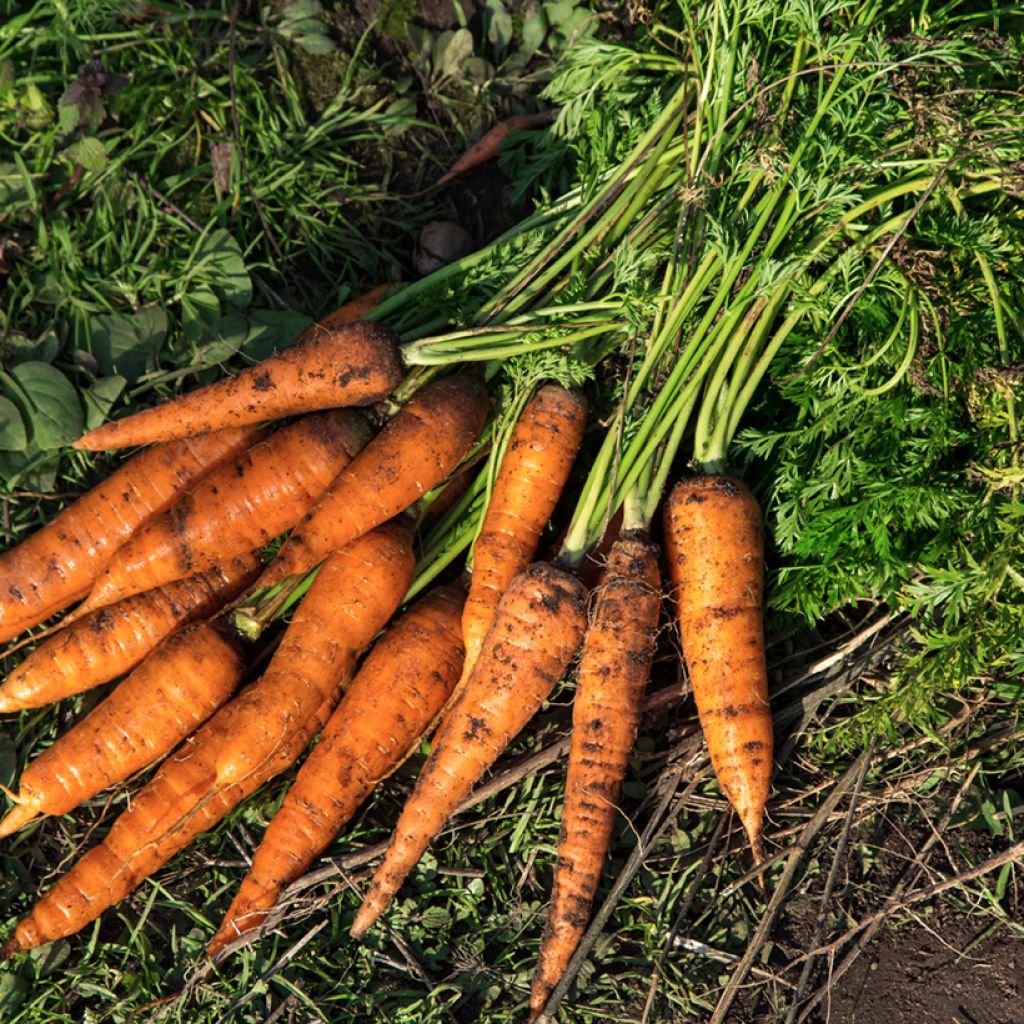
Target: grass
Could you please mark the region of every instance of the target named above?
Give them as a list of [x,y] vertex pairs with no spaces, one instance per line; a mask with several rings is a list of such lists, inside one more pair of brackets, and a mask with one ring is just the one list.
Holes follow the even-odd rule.
[[[915,894],[1018,842],[1022,748],[1012,646],[1021,603],[1014,597],[1012,511],[1020,507],[1003,444],[1017,441],[1007,390],[974,372],[1019,342],[1010,297],[987,304],[952,276],[934,294],[957,294],[965,333],[981,339],[961,366],[947,361],[953,386],[930,403],[898,390],[914,429],[880,409],[850,428],[836,367],[850,353],[839,345],[806,376],[760,394],[743,448],[750,473],[761,478],[776,550],[772,696],[782,742],[769,828],[771,905],[751,881],[740,835],[705,767],[670,631],[666,629],[601,896],[626,879],[560,1013],[571,1021],[643,1020],[655,963],[659,974],[647,1020],[708,1021],[741,966],[745,983],[727,1019],[785,1019],[797,989],[810,998],[837,965],[820,954],[804,982],[802,954],[899,899],[890,916],[904,920]],[[439,215],[464,218],[480,242],[493,233],[462,190],[406,201],[495,117],[520,107],[581,28],[582,7],[549,3],[542,27],[492,2],[490,20],[403,35],[402,3],[381,8],[388,32],[365,32],[338,6],[216,4],[198,11],[161,2],[124,18],[119,4],[22,5],[0,30],[0,134],[13,157],[0,168],[7,204],[0,227],[7,270],[1,326],[5,372],[43,362],[55,398],[41,407],[4,382],[3,529],[12,541],[51,514],[51,493],[81,490],[105,468],[62,450],[79,419],[153,398],[260,356],[318,314],[377,281],[402,279],[418,226]],[[520,1021],[550,890],[571,699],[570,679],[497,767],[491,796],[458,817],[423,859],[386,921],[359,945],[346,938],[370,854],[387,835],[420,761],[410,762],[372,798],[311,877],[296,887],[270,932],[210,975],[199,969],[202,953],[289,778],[276,780],[81,935],[26,956],[0,970],[0,1017],[12,1022],[101,1021]],[[961,478],[965,451],[992,486],[992,515],[978,513],[977,551],[944,541],[926,575],[912,571],[937,506],[929,496],[913,534],[861,533],[879,447],[911,467],[875,499],[879,506],[938,475],[955,486],[945,518],[962,515],[987,484]],[[0,848],[5,927],[115,818],[140,779],[59,820],[48,820]],[[28,751],[41,748],[102,696],[94,694],[0,725],[0,782],[12,783]],[[962,914],[1020,932],[1019,877],[1009,861],[947,893]],[[1020,236],[963,239],[953,216],[921,234],[947,242],[954,271],[977,252],[992,262],[1000,285],[1013,282]],[[543,181],[558,192],[570,155],[558,149],[519,152],[509,165],[518,191]],[[581,132],[574,157],[597,166],[626,152],[632,108],[624,102],[618,133]],[[786,945],[785,930],[806,903],[831,909],[827,930],[797,950]],[[894,869],[894,830],[923,837],[906,872]],[[800,517],[840,488],[831,535],[813,533],[823,515]],[[866,313],[838,341],[858,343],[875,326]],[[857,535],[831,560],[822,553],[842,530]],[[973,380],[977,389],[964,417],[956,389]],[[878,367],[855,380],[860,389],[885,384]],[[883,588],[891,608],[850,596]],[[594,119],[582,101],[568,111],[582,126]],[[981,628],[999,606],[999,633]],[[984,664],[971,644],[983,634]]]

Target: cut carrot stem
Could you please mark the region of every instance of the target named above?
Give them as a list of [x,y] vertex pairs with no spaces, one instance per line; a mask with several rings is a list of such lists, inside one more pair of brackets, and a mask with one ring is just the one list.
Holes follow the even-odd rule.
[[772,773],[773,730],[768,700],[763,618],[764,559],[762,518],[757,501],[743,482],[727,475],[709,474],[682,481],[673,488],[666,503],[664,541],[675,595],[684,655],[712,766],[723,792],[737,812],[746,831],[756,862],[763,859],[762,836],[764,812]]
[[90,614],[62,630],[35,649],[6,678],[0,689],[0,714],[49,704],[99,685],[130,671],[163,641],[188,624],[210,617],[245,589],[258,575],[262,565],[257,555],[251,554],[234,559],[223,569],[216,567],[206,572],[130,598]]
[[587,406],[581,394],[552,383],[541,387],[525,407],[512,432],[500,465],[480,532],[473,549],[471,586],[463,615],[463,634],[466,650],[463,680],[472,672],[500,598],[512,580],[534,558],[541,534],[548,523],[566,482],[583,437]]
[[432,591],[395,622],[375,645],[324,730],[323,736],[300,770],[279,811],[274,816],[248,872],[207,952],[215,959],[226,945],[263,922],[284,888],[303,873],[360,806],[379,781],[396,769],[444,703],[460,675],[463,651],[460,618],[465,595],[461,588],[451,584]]
[[403,810],[382,863],[372,881],[352,927],[352,936],[361,937],[375,922],[450,815],[517,734],[524,728],[560,679],[581,640],[586,623],[585,592],[578,579],[546,563],[533,563],[514,579],[502,597],[475,668],[462,693],[443,720],[432,751]]
[[338,476],[308,515],[298,526],[258,582],[260,587],[270,586],[315,566],[328,554],[402,512],[451,473],[467,453],[483,428],[488,406],[487,392],[481,380],[467,374],[434,380],[414,395]]
[[64,814],[87,799],[161,759],[227,701],[239,683],[246,666],[246,652],[239,642],[206,622],[184,628],[156,649],[102,702],[26,767],[19,780],[18,814],[0,823],[0,838],[12,832],[29,807],[37,814]]
[[564,972],[584,932],[610,842],[621,785],[634,744],[645,688],[649,677],[661,599],[657,549],[643,532],[626,533],[612,545],[597,594],[597,601],[583,646],[574,701],[572,736],[551,906],[532,986],[529,1020],[536,1020]]
[[114,550],[145,522],[162,510],[217,465],[255,443],[261,432],[250,427],[221,431],[202,438],[174,442],[139,453],[19,545],[0,556],[0,642],[7,641],[86,595]]
[[370,438],[370,430],[360,412],[344,409],[308,415],[281,429],[205,477],[164,512],[155,517],[118,549],[75,616],[167,582],[190,576],[235,555],[261,548],[298,522]]
[[233,713],[241,726],[224,739],[217,761],[218,782],[226,784],[244,777],[280,748],[295,725],[306,720],[337,686],[340,679],[349,679],[357,658],[391,617],[411,583],[415,563],[409,528],[388,523],[355,540],[326,559],[300,605],[264,676],[233,703]]
[[360,321],[324,331],[315,325],[307,329],[293,346],[230,378],[223,379],[178,398],[92,430],[74,443],[77,449],[97,450],[147,444],[323,409],[371,404],[384,398],[401,379],[402,371],[393,331],[383,326]]

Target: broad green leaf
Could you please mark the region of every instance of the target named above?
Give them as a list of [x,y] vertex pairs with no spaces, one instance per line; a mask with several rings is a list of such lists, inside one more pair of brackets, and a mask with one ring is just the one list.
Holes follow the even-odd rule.
[[223,229],[216,229],[204,238],[197,251],[193,274],[196,281],[200,281],[215,291],[223,300],[240,309],[249,305],[252,295],[252,285],[239,244],[229,232]]
[[86,137],[77,141],[67,148],[65,152],[66,156],[76,163],[80,163],[86,170],[94,172],[102,171],[106,167],[108,158],[106,149],[101,141],[94,137]]
[[94,429],[106,421],[110,410],[117,399],[125,389],[127,382],[126,378],[119,376],[112,376],[99,379],[87,390],[81,393],[85,416],[85,430]]
[[18,409],[9,399],[0,397],[0,450],[9,451],[19,451],[25,448],[27,441],[27,434]]
[[9,488],[20,487],[46,493],[54,489],[60,456],[57,451],[43,452],[31,445],[23,452],[8,452],[0,451],[0,483]]
[[261,361],[277,350],[287,347],[295,341],[303,330],[312,322],[309,317],[285,311],[265,310],[251,310],[248,330],[243,347],[245,354],[254,360]]
[[60,102],[58,105],[58,110],[59,124],[60,128],[65,134],[69,134],[77,128],[80,122],[81,117],[79,108],[76,104]]
[[206,287],[195,287],[182,297],[182,328],[185,339],[192,344],[197,344],[215,332],[221,315],[221,303],[214,291]]
[[125,377],[131,384],[155,366],[157,354],[166,336],[168,323],[166,313],[158,305],[143,306],[132,315],[98,315],[90,321],[91,349],[104,376],[116,374]]
[[548,34],[549,27],[548,20],[542,7],[534,5],[525,16],[522,28],[522,45],[521,49],[527,56],[531,56],[539,50]]
[[485,7],[485,17],[487,21],[487,36],[489,41],[495,48],[500,59],[504,54],[513,38],[513,22],[510,14],[501,0],[487,0]]
[[472,33],[467,29],[460,29],[454,32],[442,34],[435,45],[435,53],[434,66],[444,77],[455,77],[460,75],[464,64],[473,53],[473,40]]
[[76,389],[62,372],[45,363],[33,361],[20,364],[11,370],[10,375],[18,388],[12,396],[21,407],[22,414],[27,423],[31,445],[44,451],[62,448],[82,434],[84,420],[83,410]]
[[215,329],[211,332],[213,336],[212,340],[198,349],[196,359],[199,364],[209,366],[225,362],[235,355],[243,346],[249,329],[248,317],[236,312],[232,312],[220,318]]

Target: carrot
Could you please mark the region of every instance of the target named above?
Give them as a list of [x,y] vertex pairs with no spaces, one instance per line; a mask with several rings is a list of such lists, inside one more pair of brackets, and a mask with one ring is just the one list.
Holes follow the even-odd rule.
[[330,716],[335,699],[325,703],[293,733],[285,747],[262,768],[238,783],[222,787],[216,783],[215,756],[218,744],[230,726],[230,706],[223,709],[196,736],[167,761],[118,818],[103,841],[81,857],[36,904],[0,950],[0,960],[77,932],[127,895],[201,833],[208,830],[268,780],[291,765]]
[[115,470],[110,476],[59,514],[55,519],[0,558],[0,643],[39,623],[85,595],[113,551],[139,527],[217,465],[253,444],[260,433],[252,427],[222,431],[200,439],[178,441],[142,452]]
[[76,615],[131,595],[198,572],[227,558],[262,547],[297,523],[369,438],[371,432],[360,414],[353,410],[334,410],[301,418],[207,475],[168,509],[153,519],[118,549]]
[[597,594],[596,608],[583,645],[574,702],[572,737],[550,913],[544,933],[530,1000],[530,1021],[537,1019],[583,936],[611,837],[621,784],[635,740],[644,690],[649,677],[660,608],[660,582],[656,547],[638,530],[624,534],[612,547]]
[[549,111],[526,115],[514,115],[500,122],[489,130],[473,145],[461,155],[443,175],[427,188],[412,197],[424,195],[443,186],[473,168],[491,160],[497,156],[502,145],[514,132],[529,130],[546,126],[554,120],[554,112]]
[[463,650],[459,622],[465,594],[460,587],[449,585],[432,591],[395,622],[373,648],[328,723],[319,742],[302,767],[254,857],[251,866],[207,952],[213,960],[239,935],[260,925],[284,888],[300,876],[328,844],[379,782],[401,762],[447,698],[460,674]]
[[129,598],[115,605],[95,611],[47,640],[28,656],[7,677],[0,689],[0,714],[49,704],[105,683],[131,670],[162,642],[187,624],[210,617],[254,580],[262,565],[257,555],[249,554],[203,573]]
[[[269,778],[288,767],[327,720],[353,670],[358,650],[369,644],[399,602],[411,579],[413,563],[407,530],[388,525],[327,560],[299,608],[263,677],[225,707],[164,765],[112,827],[105,841],[84,856],[46,895],[0,951],[0,958],[78,930],[124,895]],[[378,580],[350,579],[348,573],[358,574],[357,554],[378,559]],[[234,743],[245,748],[245,767],[234,774],[224,772],[224,756]],[[316,694],[316,701],[307,708],[306,694]]]
[[273,585],[288,576],[312,568],[332,550],[336,550],[403,511],[455,469],[481,431],[487,412],[487,394],[483,384],[473,375],[456,375],[431,382],[414,396],[357,455],[297,527],[258,581],[260,587]]
[[761,861],[763,817],[772,773],[773,731],[767,692],[767,675],[763,623],[763,529],[758,503],[744,483],[732,477],[710,474],[679,482],[668,497],[665,510],[665,547],[675,593],[684,656],[712,766],[723,792],[738,813],[756,860]]
[[387,396],[403,375],[393,332],[384,326],[359,321],[325,332],[313,324],[293,346],[238,374],[115,422],[107,423],[85,434],[74,443],[75,449],[98,450],[153,443],[320,409],[370,404]]
[[546,563],[535,563],[516,576],[503,596],[471,677],[439,728],[432,751],[401,814],[382,864],[375,874],[352,927],[352,936],[361,937],[384,911],[406,877],[455,808],[540,707],[562,675],[582,637],[586,621],[584,588],[574,577]]
[[493,486],[491,497],[473,552],[472,580],[463,615],[463,634],[466,650],[463,678],[467,679],[475,664],[499,600],[513,578],[532,560],[541,535],[555,508],[581,442],[586,421],[586,405],[582,395],[552,383],[540,388],[524,409],[512,433]]
[[316,325],[319,329],[329,331],[362,319],[376,308],[387,292],[402,285],[398,284],[384,283],[374,287],[344,304],[318,321]]
[[343,678],[347,680],[361,651],[366,648],[395,611],[412,581],[415,560],[411,545],[411,532],[406,527],[388,523],[359,538],[327,558],[294,617],[272,661],[260,681],[234,702],[234,713],[241,725],[224,741],[217,762],[217,778],[222,784],[240,780],[280,746],[296,723],[305,721]]
[[35,759],[21,773],[15,807],[0,824],[0,838],[10,834],[40,814],[62,814],[111,785],[156,762],[207,719],[232,695],[246,668],[246,653],[240,642],[211,623],[194,624],[173,635],[144,660],[103,702]]

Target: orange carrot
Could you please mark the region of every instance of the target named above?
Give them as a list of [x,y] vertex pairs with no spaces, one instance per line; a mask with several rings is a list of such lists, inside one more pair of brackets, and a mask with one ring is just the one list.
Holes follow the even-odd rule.
[[305,722],[342,679],[348,680],[360,652],[367,647],[392,615],[410,585],[415,564],[409,528],[388,523],[359,538],[327,558],[292,621],[272,661],[260,681],[234,702],[233,713],[240,724],[224,742],[216,762],[219,782],[226,784],[243,778],[279,748],[295,725]]
[[[262,678],[216,715],[164,765],[113,826],[106,839],[82,858],[39,902],[0,952],[0,958],[78,930],[123,896],[270,777],[289,767],[328,718],[351,674],[358,653],[382,627],[410,584],[413,563],[407,530],[388,525],[325,562]],[[356,570],[354,551],[378,555],[376,579],[347,579],[347,571]],[[234,745],[244,747],[245,767],[236,772],[225,772],[224,756]],[[309,709],[306,694],[318,697]]]
[[321,330],[330,331],[362,319],[376,308],[387,292],[403,285],[399,284],[384,283],[376,286],[349,301],[317,321],[316,326]]
[[253,858],[252,865],[207,952],[212,959],[241,934],[260,925],[284,888],[300,876],[328,844],[379,782],[401,762],[447,698],[459,676],[463,651],[459,622],[465,592],[451,584],[432,591],[395,622],[373,648],[324,730],[321,740],[305,762]]
[[744,483],[736,478],[713,474],[682,481],[671,492],[665,507],[665,547],[674,587],[684,656],[712,766],[725,796],[735,808],[746,831],[756,860],[761,861],[763,816],[771,781],[773,734],[767,691],[767,675],[763,623],[763,529],[758,503]]
[[467,679],[475,664],[499,600],[511,581],[534,557],[542,530],[547,526],[565,484],[582,439],[586,417],[586,405],[582,395],[552,383],[540,388],[524,409],[512,433],[493,486],[491,497],[473,552],[472,580],[463,615],[463,634],[466,650],[463,679]]
[[472,445],[483,427],[488,405],[485,387],[475,376],[459,375],[435,380],[419,391],[353,459],[294,531],[258,582],[260,587],[273,585],[290,575],[311,569],[329,553],[399,514],[453,471]]
[[154,518],[117,550],[76,615],[173,580],[189,576],[240,553],[260,548],[297,523],[371,436],[364,419],[356,410],[334,410],[300,418],[208,475],[160,515]]
[[144,660],[103,702],[35,759],[21,773],[15,807],[0,824],[0,839],[41,814],[62,814],[111,785],[158,761],[225,703],[239,683],[246,666],[245,651],[240,642],[210,623],[194,624],[173,635]]
[[611,838],[621,784],[634,743],[652,659],[660,605],[660,582],[656,548],[643,533],[629,532],[613,544],[599,588],[592,620],[583,644],[574,703],[572,735],[551,906],[532,987],[529,1021],[537,1019],[583,936]]
[[171,756],[115,822],[105,839],[86,853],[51,888],[20,923],[0,951],[0,960],[75,933],[123,898],[201,833],[208,830],[259,787],[292,764],[330,715],[337,698],[327,701],[293,733],[284,747],[257,772],[230,786],[218,786],[214,762],[218,745],[230,725],[230,705],[211,720],[196,737]]
[[415,195],[423,195],[441,187],[473,168],[491,160],[497,156],[502,145],[514,132],[524,131],[546,126],[554,120],[554,112],[549,111],[525,115],[514,115],[500,122],[489,130],[473,145],[460,156],[445,173],[430,186]]
[[383,912],[430,842],[467,794],[539,708],[562,675],[582,637],[586,623],[585,592],[577,579],[546,563],[535,563],[516,576],[502,597],[474,671],[438,730],[433,749],[401,814],[383,862],[375,874],[352,927],[352,936],[361,937]]
[[262,565],[254,553],[233,559],[225,568],[215,567],[206,572],[129,598],[117,604],[95,611],[41,644],[8,675],[0,689],[0,714],[52,703],[109,681],[131,670],[168,637],[190,623],[208,618],[241,592],[255,579]]
[[54,614],[85,595],[114,550],[139,527],[220,463],[251,445],[261,435],[252,427],[218,432],[203,438],[179,441],[139,453],[19,545],[0,556],[0,642],[6,641]]
[[314,325],[291,347],[242,372],[162,404],[92,430],[74,443],[77,449],[96,450],[154,443],[321,409],[370,404],[385,397],[402,377],[394,332],[383,326],[360,321],[325,332]]

